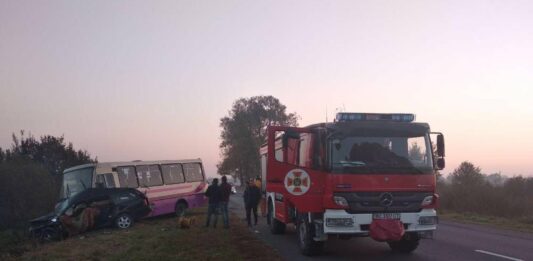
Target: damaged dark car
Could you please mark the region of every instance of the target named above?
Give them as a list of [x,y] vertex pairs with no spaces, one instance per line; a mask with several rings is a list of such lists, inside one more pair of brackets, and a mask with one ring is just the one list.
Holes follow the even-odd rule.
[[151,210],[147,199],[144,194],[135,189],[129,188],[89,188],[70,197],[59,201],[56,205],[54,212],[44,216],[31,220],[29,231],[32,238],[42,241],[49,241],[60,240],[69,236],[74,236],[95,229],[114,226],[120,229],[126,229],[131,227],[135,221],[149,214]]

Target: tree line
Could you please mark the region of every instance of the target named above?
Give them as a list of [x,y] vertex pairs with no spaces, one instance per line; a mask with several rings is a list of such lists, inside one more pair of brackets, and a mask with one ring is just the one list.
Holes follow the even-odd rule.
[[[447,180],[438,174],[437,183],[437,190],[440,195],[441,208],[445,211],[452,211],[460,213],[474,213],[482,215],[486,215],[518,219],[522,222],[533,224],[533,177],[516,176],[512,177],[504,178],[500,175],[487,175],[482,173],[481,169],[470,162],[466,161],[459,165],[450,175]],[[501,182],[494,182],[494,176],[499,176]]]
[[63,136],[56,137],[51,135],[45,135],[37,139],[32,134],[26,135],[22,130],[19,135],[13,134],[11,147],[7,149],[0,148],[0,229],[26,226],[28,220],[44,214],[52,210],[59,197],[59,193],[61,185],[61,174],[64,169],[81,164],[96,162],[96,158],[92,159],[88,152],[83,150],[75,150],[72,143],[67,143]]

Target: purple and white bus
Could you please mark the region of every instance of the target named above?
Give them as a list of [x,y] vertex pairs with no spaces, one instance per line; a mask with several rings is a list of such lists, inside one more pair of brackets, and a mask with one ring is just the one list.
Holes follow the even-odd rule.
[[188,208],[203,206],[206,202],[204,194],[207,186],[201,159],[186,160],[144,161],[122,162],[106,162],[80,165],[65,170],[63,174],[63,181],[61,194],[62,198],[67,198],[90,187],[105,187],[109,188],[120,187],[135,188],[144,193],[152,210],[149,216],[155,216],[172,213],[180,215]]

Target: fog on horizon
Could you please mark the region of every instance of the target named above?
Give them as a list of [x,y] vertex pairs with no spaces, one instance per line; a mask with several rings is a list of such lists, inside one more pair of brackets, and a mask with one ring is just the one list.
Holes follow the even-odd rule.
[[101,161],[115,161],[202,158],[209,176],[214,176],[219,158],[219,119],[226,115],[237,98],[272,94],[287,106],[287,112],[298,112],[301,126],[332,119],[339,108],[356,112],[393,112],[416,113],[417,121],[429,123],[433,131],[444,132],[446,141],[447,168],[442,173],[450,173],[463,161],[469,160],[488,174],[499,172],[506,175],[533,175],[533,107],[530,100],[533,95],[533,33],[533,2],[527,1],[454,1],[438,2],[416,1],[341,1],[329,2],[315,1],[267,2],[245,1],[151,1],[21,1],[1,0],[0,5],[0,148],[11,147],[11,133],[25,130],[35,135],[62,135],[78,149],[86,150]]

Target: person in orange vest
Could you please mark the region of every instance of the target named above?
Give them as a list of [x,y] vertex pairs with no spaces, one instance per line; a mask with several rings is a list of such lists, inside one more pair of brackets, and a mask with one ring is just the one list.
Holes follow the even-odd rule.
[[266,205],[265,196],[262,189],[262,182],[260,177],[258,175],[255,180],[255,184],[259,189],[261,192],[261,197],[258,208],[261,210],[261,214],[264,218],[266,215]]

